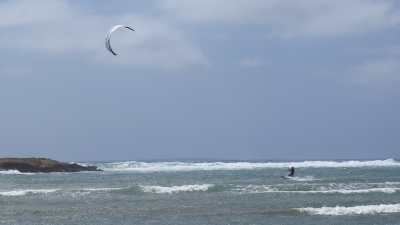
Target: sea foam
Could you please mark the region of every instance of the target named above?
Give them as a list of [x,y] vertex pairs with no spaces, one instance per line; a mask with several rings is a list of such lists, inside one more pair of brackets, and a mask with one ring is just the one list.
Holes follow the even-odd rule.
[[317,193],[330,194],[334,193],[347,194],[355,194],[379,192],[384,193],[388,193],[390,194],[400,190],[400,188],[371,188],[369,189],[362,189],[348,190],[344,189],[330,190],[320,190],[302,191],[281,191],[284,192],[289,192],[306,194],[309,193]]
[[52,193],[60,190],[58,189],[29,189],[25,190],[21,190],[5,191],[0,191],[0,196],[23,196],[29,194],[45,194]]
[[278,186],[256,185],[249,185],[245,186],[238,186],[232,187],[232,191],[240,193],[282,193],[305,194],[358,194],[375,193],[379,193],[392,194],[397,192],[395,191],[400,191],[400,188],[377,188],[355,189],[338,188],[336,189],[328,189],[328,190],[324,187],[308,190],[293,190],[281,189],[285,186]]
[[[347,161],[314,161],[292,162],[141,162],[131,161],[107,163],[100,163],[90,164],[107,171],[121,171],[144,172],[152,172],[169,171],[173,172],[182,171],[193,171],[228,170],[247,170],[271,168],[287,168],[292,166],[296,168],[341,168],[339,169],[355,167],[400,167],[400,162],[392,159],[385,160],[358,161],[353,160]],[[81,164],[85,166],[90,165],[88,164]]]
[[170,187],[156,186],[143,186],[141,187],[144,192],[156,193],[161,194],[169,194],[181,192],[188,192],[203,191],[207,191],[210,187],[214,186],[210,184],[203,184],[201,185],[192,185],[174,186]]
[[0,170],[0,174],[19,174],[21,173],[17,170]]
[[302,212],[306,212],[312,215],[327,215],[332,216],[355,215],[373,215],[377,214],[396,213],[400,213],[400,204],[392,204],[384,205],[386,204],[383,204],[379,205],[368,205],[349,207],[343,207],[339,206],[333,207],[328,207],[314,208],[310,207],[306,208],[298,208],[296,209]]

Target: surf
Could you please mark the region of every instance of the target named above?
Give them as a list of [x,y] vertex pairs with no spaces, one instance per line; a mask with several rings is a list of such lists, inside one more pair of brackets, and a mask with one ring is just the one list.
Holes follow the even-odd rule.
[[305,212],[311,215],[315,215],[336,216],[341,216],[364,215],[374,215],[379,214],[396,213],[400,213],[400,204],[383,204],[379,205],[366,205],[347,207],[340,206],[332,207],[327,207],[315,208],[311,207],[301,208],[296,209],[301,212]]
[[355,160],[343,161],[306,161],[298,162],[300,161],[290,162],[181,162],[177,161],[173,162],[150,162],[128,161],[121,162],[99,163],[79,163],[84,166],[91,165],[95,166],[105,171],[115,171],[138,172],[168,172],[191,171],[200,171],[223,170],[249,170],[264,169],[287,168],[291,166],[295,168],[339,168],[341,169],[346,168],[369,167],[400,167],[400,162],[392,159],[388,159],[384,160],[379,160],[359,161]]
[[162,194],[170,194],[184,192],[204,192],[208,190],[214,185],[210,184],[203,184],[201,185],[192,185],[172,186],[168,187],[164,186],[141,186],[141,188],[144,192]]

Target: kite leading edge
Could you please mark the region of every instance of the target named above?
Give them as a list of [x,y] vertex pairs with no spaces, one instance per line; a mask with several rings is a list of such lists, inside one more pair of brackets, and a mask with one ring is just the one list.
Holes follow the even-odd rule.
[[106,36],[105,43],[106,47],[113,55],[117,55],[112,49],[110,43],[110,39],[111,35],[116,29],[121,28],[126,28],[131,30],[134,31],[133,29],[127,26],[123,25],[117,25],[113,27],[108,31],[108,32]]

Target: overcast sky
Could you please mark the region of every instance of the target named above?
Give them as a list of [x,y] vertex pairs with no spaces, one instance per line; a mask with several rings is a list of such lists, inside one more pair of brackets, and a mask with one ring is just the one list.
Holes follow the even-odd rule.
[[[0,4],[0,131],[0,157],[44,157],[64,161],[99,161],[189,158],[244,159],[373,159],[400,158],[400,3],[396,1],[352,0],[308,0],[304,1],[258,0],[156,0],[140,1],[122,0],[113,2],[102,0],[73,1],[55,0],[2,0]],[[107,51],[104,41],[107,30],[118,24],[130,25],[136,32],[120,28],[112,35],[111,44],[117,56]]]

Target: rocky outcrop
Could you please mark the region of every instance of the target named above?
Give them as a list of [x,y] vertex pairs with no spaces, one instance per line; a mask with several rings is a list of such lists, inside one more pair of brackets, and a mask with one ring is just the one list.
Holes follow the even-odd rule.
[[71,172],[92,171],[103,171],[93,166],[82,166],[77,164],[73,164],[67,163],[45,158],[0,158],[0,170],[18,170],[19,172],[30,173],[39,173],[62,172]]

